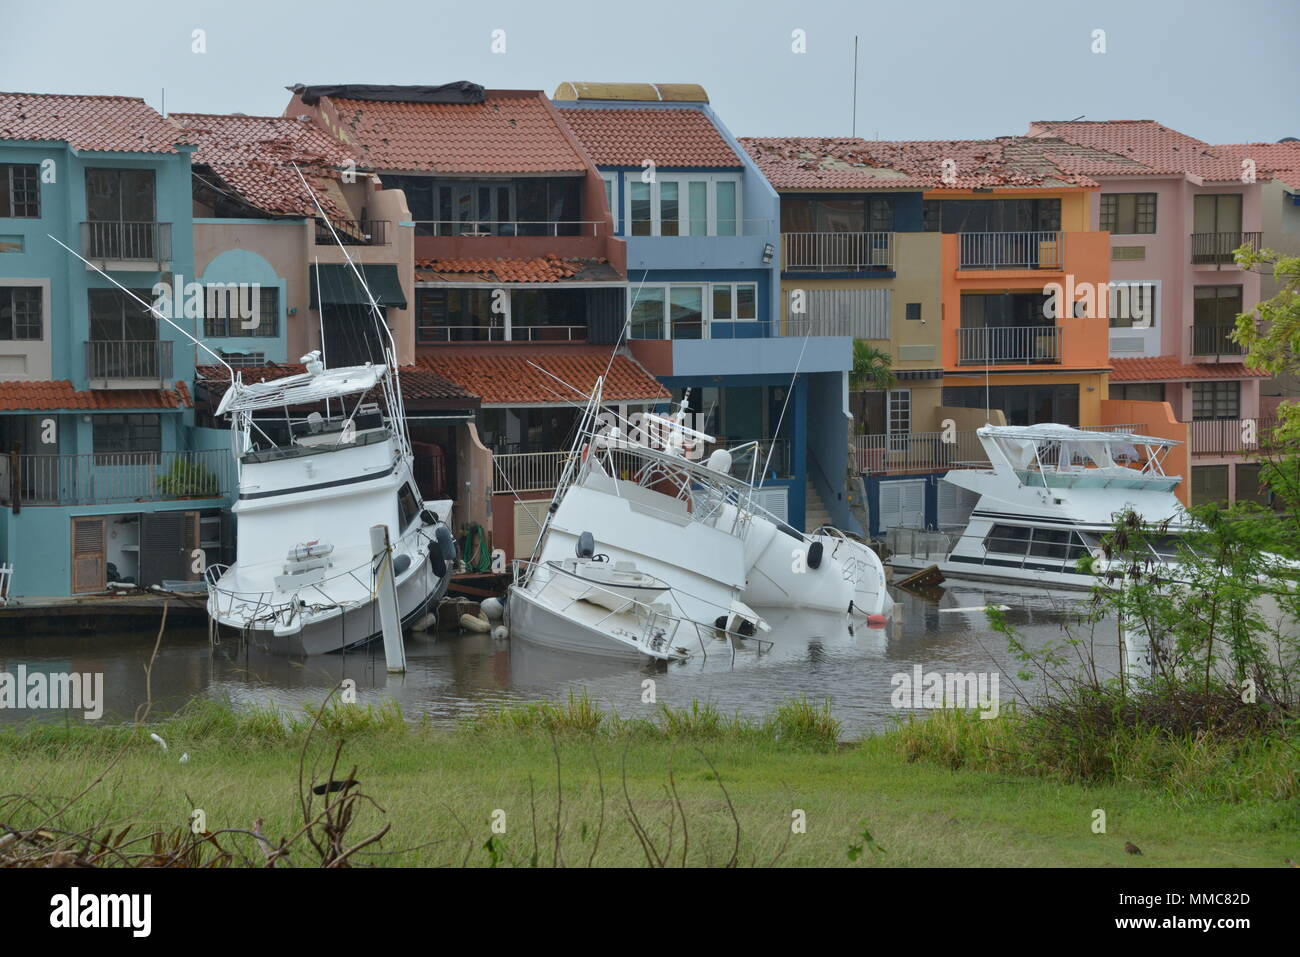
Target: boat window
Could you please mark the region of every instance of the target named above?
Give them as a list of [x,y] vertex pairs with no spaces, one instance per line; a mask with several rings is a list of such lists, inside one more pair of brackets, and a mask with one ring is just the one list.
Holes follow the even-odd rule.
[[995,524],[986,538],[985,545],[987,551],[1022,556],[1026,554],[1029,544],[1031,530],[1029,527]]
[[1146,542],[1160,560],[1176,559],[1181,541],[1181,535],[1164,535],[1148,536]]
[[1072,538],[1069,548],[1067,557],[1070,562],[1077,562],[1080,558],[1091,554],[1091,547],[1089,543],[1090,539],[1096,540],[1087,533],[1076,532],[1072,533]]
[[1068,545],[1072,535],[1068,530],[1036,528],[1033,531],[1033,536],[1030,554],[1035,556],[1056,559],[1063,559],[1067,557]]
[[404,483],[398,493],[398,503],[400,519],[400,529],[405,530],[417,518],[420,510],[416,497],[409,483]]

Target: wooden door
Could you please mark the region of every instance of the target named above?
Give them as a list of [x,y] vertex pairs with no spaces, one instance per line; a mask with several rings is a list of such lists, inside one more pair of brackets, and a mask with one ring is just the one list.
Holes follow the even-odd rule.
[[101,592],[106,586],[106,520],[102,517],[81,517],[72,519],[72,590],[74,594]]

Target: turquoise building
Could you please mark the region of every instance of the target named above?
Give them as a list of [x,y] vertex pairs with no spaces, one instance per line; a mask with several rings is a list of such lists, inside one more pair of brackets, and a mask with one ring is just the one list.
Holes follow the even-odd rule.
[[[218,560],[228,533],[223,527],[233,476],[225,432],[194,428],[192,392],[196,348],[189,339],[134,300],[124,289],[152,303],[159,284],[183,291],[193,279],[191,152],[178,128],[137,98],[0,93],[0,566],[11,566],[8,597],[22,601],[104,591],[112,582],[150,584],[199,579],[206,562]],[[187,328],[197,324],[176,312]]]

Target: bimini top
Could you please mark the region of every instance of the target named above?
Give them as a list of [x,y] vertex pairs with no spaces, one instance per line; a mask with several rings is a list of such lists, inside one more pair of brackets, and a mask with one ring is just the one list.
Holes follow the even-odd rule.
[[1076,442],[1114,442],[1133,445],[1139,444],[1162,447],[1170,447],[1183,444],[1176,440],[1122,432],[1106,432],[1083,430],[1060,424],[1043,424],[1032,426],[998,426],[986,425],[976,431],[981,436],[1009,438],[1036,442],[1047,441]]
[[217,417],[230,413],[313,404],[328,399],[366,392],[376,387],[388,373],[388,366],[370,364],[311,372],[309,363],[309,372],[261,383],[247,384],[237,381],[224,395],[215,413]]

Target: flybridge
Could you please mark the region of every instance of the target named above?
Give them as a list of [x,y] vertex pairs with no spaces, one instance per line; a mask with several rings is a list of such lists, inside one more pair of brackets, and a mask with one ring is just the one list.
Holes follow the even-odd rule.
[[1172,447],[1182,444],[1174,440],[1123,432],[1092,432],[1054,423],[1030,427],[986,426],[977,430],[995,472],[1014,472],[1021,485],[1057,488],[1115,488],[1171,490],[1179,484],[1181,477],[1165,475],[1162,462]]

